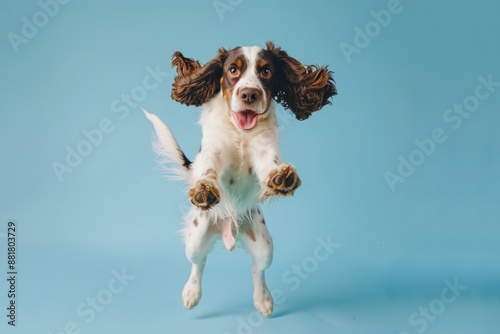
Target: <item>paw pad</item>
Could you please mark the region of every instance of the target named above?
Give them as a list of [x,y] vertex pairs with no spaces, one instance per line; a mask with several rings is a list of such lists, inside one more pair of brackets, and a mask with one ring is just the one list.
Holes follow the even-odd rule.
[[300,178],[298,176],[295,169],[292,165],[288,164],[282,164],[277,168],[273,170],[269,173],[267,185],[267,190],[265,191],[262,199],[275,195],[288,196],[293,195],[295,189],[297,189],[301,184]]
[[203,210],[207,210],[219,203],[220,196],[220,192],[217,186],[213,182],[205,180],[201,180],[196,183],[196,186],[189,191],[189,196],[192,203]]

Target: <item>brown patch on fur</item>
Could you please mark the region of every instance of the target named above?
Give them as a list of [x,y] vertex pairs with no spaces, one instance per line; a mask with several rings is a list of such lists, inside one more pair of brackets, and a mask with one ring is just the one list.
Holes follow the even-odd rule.
[[257,68],[261,68],[267,65],[268,65],[268,64],[267,60],[263,58],[259,58],[257,62]]
[[250,174],[254,173],[253,172],[253,171],[252,167],[249,167],[248,172]]
[[193,221],[193,224],[196,228],[198,225],[198,220],[195,218]]
[[231,97],[231,92],[226,86],[224,83],[225,83],[224,76],[222,76],[220,80],[220,85],[222,92],[223,99],[224,99],[227,105],[229,105]]
[[251,228],[248,228],[246,231],[246,233],[249,237],[251,240],[255,242],[256,240],[256,238],[254,232]]
[[239,70],[240,69],[241,69],[243,65],[243,61],[241,57],[238,57],[235,61],[235,63]]
[[231,104],[230,103],[231,96],[231,92],[229,92],[224,89],[223,90],[223,98],[227,105]]

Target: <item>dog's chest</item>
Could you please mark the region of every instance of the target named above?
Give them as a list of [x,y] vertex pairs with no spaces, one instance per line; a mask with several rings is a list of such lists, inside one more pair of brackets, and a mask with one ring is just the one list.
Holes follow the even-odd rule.
[[246,202],[254,200],[259,189],[258,182],[252,167],[249,147],[251,142],[244,139],[246,138],[240,138],[230,144],[228,148],[228,152],[227,156],[228,160],[227,166],[222,175],[221,180],[222,186],[230,199],[237,202],[244,201]]

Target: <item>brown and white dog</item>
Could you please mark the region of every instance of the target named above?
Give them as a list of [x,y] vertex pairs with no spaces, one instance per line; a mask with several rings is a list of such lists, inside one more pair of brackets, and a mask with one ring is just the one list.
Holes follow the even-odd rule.
[[274,100],[293,112],[298,120],[304,120],[330,102],[329,98],[336,94],[336,89],[332,76],[327,67],[305,66],[272,43],[266,42],[267,50],[257,46],[249,47],[237,47],[231,50],[220,48],[214,58],[202,66],[199,62],[185,57],[179,52],[174,52],[172,66],[178,68],[171,95],[175,101],[187,105],[203,106],[200,121],[203,136],[200,151],[192,163],[185,155],[168,128],[157,116],[144,111],[148,119],[153,123],[157,136],[155,150],[163,158],[178,165],[177,174],[187,182],[189,198],[193,205],[186,217],[184,231],[186,256],[192,264],[191,274],[182,292],[184,307],[190,310],[197,305],[201,297],[201,280],[208,253],[212,250],[215,241],[221,238],[226,248],[231,251],[237,242],[252,255],[253,295],[255,309],[266,316],[272,315],[273,301],[265,282],[264,272],[272,262],[273,246],[259,203],[265,199],[282,196],[291,196],[301,183],[294,166],[281,161],[278,128]]

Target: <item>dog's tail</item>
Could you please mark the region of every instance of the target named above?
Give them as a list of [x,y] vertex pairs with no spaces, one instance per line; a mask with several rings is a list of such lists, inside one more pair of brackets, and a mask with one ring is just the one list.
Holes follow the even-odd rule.
[[162,120],[157,116],[148,112],[144,109],[142,110],[148,119],[153,124],[156,134],[156,139],[153,143],[153,149],[161,159],[160,163],[162,167],[172,163],[177,164],[177,168],[171,168],[165,167],[165,170],[170,178],[187,180],[189,172],[191,169],[192,162],[188,159],[178,144],[170,130]]

